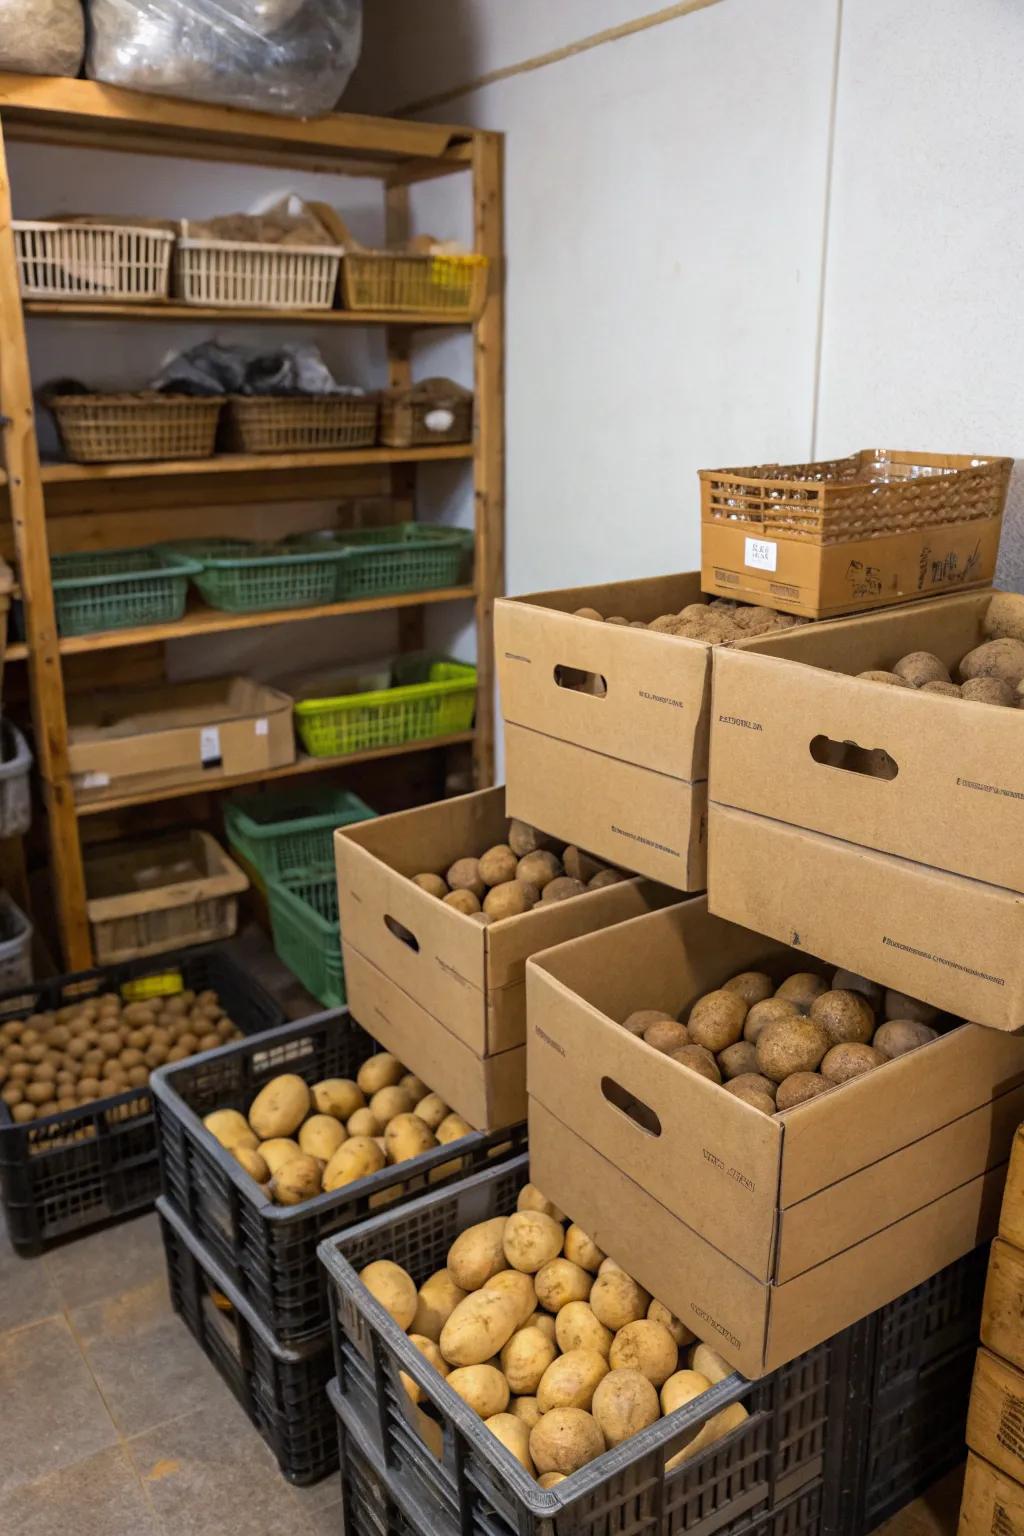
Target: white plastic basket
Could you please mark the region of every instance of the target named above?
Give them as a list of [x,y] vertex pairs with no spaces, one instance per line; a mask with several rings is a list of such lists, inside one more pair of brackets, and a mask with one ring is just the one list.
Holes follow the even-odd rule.
[[175,295],[186,304],[279,309],[330,309],[334,302],[342,248],[312,245],[282,247],[265,243],[191,238],[188,234],[189,223],[184,220],[175,255]]
[[0,890],[0,991],[30,983],[32,979],[32,947],[33,925],[6,891]]
[[29,775],[33,760],[31,752],[23,736],[10,721],[3,719],[0,723],[0,839],[24,835],[28,830],[31,818]]
[[167,231],[129,225],[17,220],[12,223],[22,295],[27,298],[52,298],[67,301],[101,299],[122,302],[141,302],[168,298],[171,251],[176,237]]

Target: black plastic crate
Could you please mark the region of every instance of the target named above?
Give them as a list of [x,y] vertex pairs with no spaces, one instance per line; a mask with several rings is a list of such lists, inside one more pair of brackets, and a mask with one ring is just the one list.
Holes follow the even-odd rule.
[[[380,1459],[392,1497],[415,1519],[417,1510],[431,1512],[429,1529],[439,1536],[664,1536],[729,1534],[765,1528],[782,1506],[821,1478],[829,1397],[830,1345],[824,1344],[754,1384],[734,1374],[679,1411],[644,1430],[551,1490],[542,1490],[429,1365],[358,1280],[358,1271],[374,1258],[393,1258],[419,1283],[443,1265],[452,1242],[468,1225],[513,1211],[518,1191],[528,1178],[528,1159],[522,1156],[323,1242],[318,1251],[331,1282],[336,1378],[332,1391],[346,1426],[361,1425]],[[669,1472],[665,1465],[714,1413],[740,1399],[750,1417],[728,1436]],[[421,1404],[412,1405],[399,1380],[403,1370],[423,1388]]]
[[338,1468],[337,1425],[325,1391],[333,1369],[329,1332],[298,1347],[283,1347],[262,1323],[246,1300],[187,1228],[182,1218],[162,1196],[157,1202],[167,1262],[169,1289],[173,1306],[274,1453],[283,1475],[292,1483],[303,1485],[317,1482]]
[[255,1042],[236,1042],[204,1056],[160,1068],[151,1081],[159,1128],[163,1192],[279,1341],[293,1343],[319,1334],[328,1326],[327,1281],[315,1251],[318,1241],[363,1220],[379,1207],[410,1199],[432,1186],[443,1188],[526,1147],[526,1125],[496,1132],[476,1133],[293,1207],[280,1206],[267,1199],[235,1160],[202,1126],[202,1117],[217,1107],[246,1111],[262,1085],[281,1072],[296,1073],[311,1084],[328,1077],[355,1077],[361,1063],[382,1048],[343,1010],[333,1010],[284,1026]]
[[[48,1242],[113,1218],[124,1217],[151,1205],[160,1191],[160,1174],[151,1085],[23,1124],[14,1124],[6,1105],[0,1100],[0,1183],[12,1245],[23,1256],[37,1255]],[[284,1012],[265,990],[251,979],[223,947],[209,946],[72,974],[11,989],[0,994],[0,1023],[55,1009],[150,978],[169,978],[164,991],[175,986],[216,991],[226,1012],[246,1035],[255,1035],[282,1023]]]

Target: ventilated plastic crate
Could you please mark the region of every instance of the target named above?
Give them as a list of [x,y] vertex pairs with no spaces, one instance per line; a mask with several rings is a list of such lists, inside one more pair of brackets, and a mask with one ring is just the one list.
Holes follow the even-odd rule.
[[372,595],[447,588],[458,584],[467,552],[474,545],[471,531],[407,522],[390,526],[357,530],[340,530],[315,536],[305,536],[301,542],[314,547],[325,543],[344,551],[347,557],[336,564],[335,598],[341,601]]
[[172,1304],[272,1451],[286,1480],[299,1485],[315,1483],[338,1468],[338,1449],[335,1418],[325,1392],[332,1365],[330,1338],[324,1329],[319,1338],[295,1347],[283,1346],[265,1326],[242,1295],[198,1241],[167,1200],[157,1200]]
[[[389,1258],[405,1267],[419,1285],[444,1263],[453,1240],[466,1226],[513,1211],[518,1191],[528,1179],[528,1159],[521,1156],[320,1243],[318,1252],[330,1280],[335,1347],[336,1401],[346,1426],[364,1423],[370,1442],[386,1463],[389,1486],[406,1508],[433,1512],[428,1529],[445,1536],[651,1536],[687,1532],[740,1532],[756,1524],[821,1476],[829,1403],[830,1345],[825,1343],[755,1384],[733,1375],[551,1489],[542,1491],[428,1363],[359,1281],[358,1272],[373,1259]],[[671,1471],[664,1464],[690,1441],[709,1417],[734,1401],[744,1401],[750,1416],[735,1430]],[[398,1377],[403,1370],[422,1388],[421,1403],[414,1409]],[[420,1426],[429,1419],[428,1433],[440,1447],[440,1456],[429,1448]]]
[[9,720],[4,718],[0,720],[0,838],[20,836],[27,832],[31,819],[31,805],[29,777],[33,759],[25,738]]
[[325,872],[308,871],[275,877],[268,882],[267,891],[274,947],[279,957],[325,1007],[341,1007],[347,1001],[341,949],[337,877],[333,865]]
[[296,701],[294,708],[296,727],[303,746],[311,756],[337,756],[466,732],[473,723],[476,699],[476,667],[451,660],[412,657],[399,659],[394,666],[395,684],[387,689],[330,698],[308,698]]
[[131,303],[166,299],[174,236],[171,232],[141,225],[49,220],[17,220],[12,223],[21,293],[26,298],[71,301],[101,300]]
[[[14,1124],[6,1105],[0,1101],[0,1183],[12,1245],[23,1255],[38,1254],[47,1242],[114,1217],[122,1217],[152,1204],[161,1187],[151,1085],[23,1124]],[[150,960],[130,962],[20,986],[0,995],[0,1024],[111,992],[140,988],[142,996],[161,996],[186,988],[215,990],[226,1012],[246,1035],[254,1035],[282,1023],[283,1013],[271,997],[221,948],[209,947]]]
[[209,239],[189,235],[189,221],[182,221],[182,234],[176,246],[174,271],[176,296],[187,304],[247,308],[294,309],[330,309],[333,303],[341,257],[341,247],[311,245],[282,247],[258,242]]
[[189,578],[199,574],[197,563],[181,555],[149,549],[129,549],[59,555],[52,558],[51,570],[58,630],[63,637],[176,621],[184,615]]
[[161,1068],[150,1081],[159,1126],[163,1193],[204,1247],[280,1341],[291,1342],[316,1336],[328,1323],[327,1277],[315,1254],[317,1241],[365,1219],[378,1204],[404,1202],[431,1186],[450,1187],[454,1180],[525,1148],[525,1126],[497,1132],[473,1134],[293,1207],[278,1206],[264,1197],[236,1161],[203,1127],[202,1118],[216,1107],[246,1111],[259,1089],[281,1072],[296,1073],[310,1084],[331,1077],[355,1078],[361,1064],[381,1048],[345,1012],[333,1011],[285,1025],[258,1039],[235,1042],[205,1056]]
[[236,613],[257,612],[330,604],[336,598],[337,570],[344,557],[335,547],[304,548],[239,540],[184,541],[167,548],[194,561],[197,567],[191,578],[206,602],[215,609]]
[[377,814],[352,792],[329,785],[301,790],[290,789],[232,796],[223,804],[226,835],[231,846],[264,881],[333,865],[333,832],[337,828],[373,818]]

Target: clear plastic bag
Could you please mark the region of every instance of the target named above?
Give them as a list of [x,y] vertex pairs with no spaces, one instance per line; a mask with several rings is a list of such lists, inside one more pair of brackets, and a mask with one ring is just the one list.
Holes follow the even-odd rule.
[[300,117],[318,116],[334,109],[358,60],[361,43],[362,0],[91,0],[89,39],[86,67],[88,77],[105,83],[211,103]]

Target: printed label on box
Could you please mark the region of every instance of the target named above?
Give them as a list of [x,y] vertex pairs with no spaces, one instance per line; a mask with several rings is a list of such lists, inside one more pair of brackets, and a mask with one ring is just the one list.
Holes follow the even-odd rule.
[[777,570],[777,560],[778,546],[775,541],[745,537],[745,565],[752,568],[773,572]]
[[205,767],[221,761],[221,744],[218,726],[207,726],[200,729],[200,760]]
[[269,733],[269,722],[267,718],[263,717],[256,720],[254,725],[255,735],[258,737],[266,737]]
[[88,790],[104,788],[108,787],[111,781],[109,774],[101,771],[93,771],[73,776],[72,781],[73,789]]

